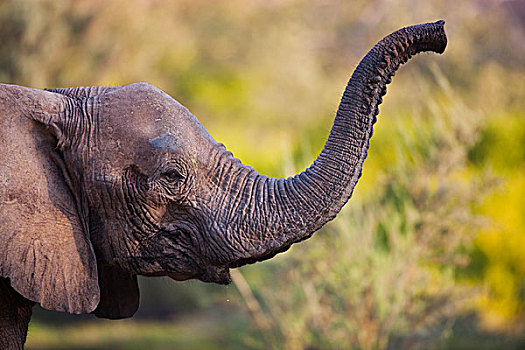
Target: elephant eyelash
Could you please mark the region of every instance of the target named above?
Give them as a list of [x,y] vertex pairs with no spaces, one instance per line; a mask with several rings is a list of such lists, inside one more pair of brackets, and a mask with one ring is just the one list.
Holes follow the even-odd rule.
[[161,177],[171,182],[175,182],[180,181],[184,179],[184,175],[183,175],[178,171],[174,169],[161,173]]

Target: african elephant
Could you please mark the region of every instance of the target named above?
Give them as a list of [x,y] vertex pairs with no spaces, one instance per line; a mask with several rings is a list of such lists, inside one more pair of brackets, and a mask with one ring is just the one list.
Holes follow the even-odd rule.
[[413,55],[425,51],[443,52],[447,42],[442,21],[403,28],[387,36],[371,49],[355,70],[342,97],[331,132],[320,155],[306,170],[292,177],[277,179],[258,174],[253,168],[245,166],[212,137],[187,109],[160,89],[146,83],[117,87],[66,88],[45,91],[12,85],[0,85],[0,348],[23,348],[33,304],[38,302],[43,308],[73,313],[93,313],[100,317],[115,319],[133,316],[138,307],[139,295],[136,275],[168,276],[176,280],[194,279],[222,284],[230,283],[229,269],[268,259],[310,236],[327,222],[333,219],[350,197],[360,176],[380,104],[395,71]]

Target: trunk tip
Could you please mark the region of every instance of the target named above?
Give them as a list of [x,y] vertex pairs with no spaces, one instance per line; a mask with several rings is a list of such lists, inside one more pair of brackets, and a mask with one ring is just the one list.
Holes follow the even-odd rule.
[[421,52],[427,51],[431,51],[440,54],[444,52],[447,45],[447,38],[444,27],[446,21],[442,20],[439,20],[435,22],[426,23],[405,28],[408,29],[409,35],[417,42],[419,42],[417,46],[416,53]]
[[444,52],[447,45],[447,37],[444,29],[445,21],[441,19],[435,22],[434,25],[438,34],[438,41],[439,45],[436,47],[434,51],[439,54],[441,54]]

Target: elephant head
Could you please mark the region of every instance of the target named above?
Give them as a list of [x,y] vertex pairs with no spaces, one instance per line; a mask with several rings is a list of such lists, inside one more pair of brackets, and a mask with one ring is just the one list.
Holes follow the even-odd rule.
[[28,299],[41,303],[43,307],[75,313],[94,312],[100,316],[114,318],[131,316],[139,305],[136,275],[169,276],[177,280],[193,279],[224,284],[230,283],[229,269],[267,259],[288,249],[292,244],[306,239],[335,216],[349,199],[360,176],[380,104],[395,71],[413,55],[425,51],[443,52],[446,44],[443,21],[404,28],[387,36],[371,49],[355,70],[342,97],[331,132],[320,155],[306,170],[292,177],[279,179],[267,177],[244,165],[212,138],[195,117],[185,107],[156,87],[143,83],[119,87],[73,88],[44,91],[8,85],[0,86],[2,120],[0,162],[0,276],[10,278],[12,287]]

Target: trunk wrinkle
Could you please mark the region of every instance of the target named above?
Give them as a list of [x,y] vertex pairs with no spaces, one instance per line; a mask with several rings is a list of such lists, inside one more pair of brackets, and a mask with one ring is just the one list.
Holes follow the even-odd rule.
[[[257,222],[256,229],[252,228],[249,236],[237,233],[243,239],[235,243],[244,245],[246,253],[230,263],[231,268],[269,258],[289,248],[291,244],[306,239],[327,222],[332,220],[351,196],[362,171],[362,166],[367,154],[382,97],[386,94],[386,85],[390,83],[397,69],[417,53],[427,51],[442,53],[446,47],[447,41],[444,29],[444,21],[403,28],[385,37],[368,52],[356,68],[345,89],[328,139],[318,158],[303,172],[291,178],[285,179],[269,179],[264,183],[269,197],[260,205],[264,210],[252,209],[254,201],[248,200],[248,210],[237,211],[238,202],[229,213],[228,222]],[[239,191],[227,184],[225,188],[235,196],[239,195]]]

